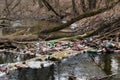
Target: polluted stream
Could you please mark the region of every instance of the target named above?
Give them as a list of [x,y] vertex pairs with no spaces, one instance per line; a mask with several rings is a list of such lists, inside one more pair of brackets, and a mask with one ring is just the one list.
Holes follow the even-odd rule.
[[[92,55],[92,59],[88,54],[89,53],[84,53],[83,55],[82,53],[75,56],[70,57],[66,59],[64,59],[60,62],[56,62],[56,64],[47,67],[41,68],[25,68],[13,70],[9,72],[9,74],[1,76],[0,75],[0,80],[73,80],[69,78],[69,74],[70,75],[74,76],[78,78],[78,80],[89,80],[89,79],[94,77],[101,78],[105,76],[114,74],[115,73],[116,75],[107,79],[103,79],[106,80],[120,80],[120,54],[115,54],[97,55]],[[27,60],[36,57],[33,55],[29,55],[9,53],[0,53],[0,66],[3,65],[7,65],[9,63],[14,63]],[[0,29],[0,36],[3,36],[2,29]],[[98,79],[93,79],[96,80]],[[33,65],[35,65],[34,63]]]
[[[88,54],[89,53],[82,53],[80,54],[76,54],[78,55],[74,56],[64,59],[60,62],[56,62],[56,64],[46,67],[42,68],[24,68],[11,71],[10,72],[8,75],[5,75],[0,78],[0,80],[71,80],[67,77],[70,75],[72,75],[76,77],[80,80],[89,80],[89,79],[94,77],[101,78],[105,76],[110,75],[116,73],[116,75],[108,79],[104,79],[107,80],[119,80],[120,78],[120,54],[115,54],[99,55],[93,55],[92,59]],[[9,57],[11,59],[10,62],[13,59]],[[6,61],[5,59],[4,61]]]

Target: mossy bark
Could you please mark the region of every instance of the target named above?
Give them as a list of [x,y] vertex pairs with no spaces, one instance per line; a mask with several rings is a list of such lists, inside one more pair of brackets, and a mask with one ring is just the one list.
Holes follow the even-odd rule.
[[41,34],[38,36],[44,40],[49,40],[61,38],[74,36],[77,34],[74,33],[72,33],[68,32],[70,33],[64,32],[56,31],[58,32],[54,32],[47,34]]

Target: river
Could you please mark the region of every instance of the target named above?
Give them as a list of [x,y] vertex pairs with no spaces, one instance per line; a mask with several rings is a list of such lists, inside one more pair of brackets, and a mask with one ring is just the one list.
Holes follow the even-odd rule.
[[33,69],[29,68],[21,69],[13,71],[8,75],[0,79],[5,80],[69,80],[68,77],[65,76],[69,75],[73,75],[77,77],[82,80],[88,80],[93,77],[102,77],[116,73],[116,75],[114,77],[107,79],[104,80],[120,80],[120,54],[115,54],[99,55],[94,55],[93,60],[94,58],[94,62],[88,54],[80,54],[78,55],[77,55],[73,57],[71,57],[67,59],[62,60],[61,62],[57,62],[56,64],[49,67],[47,67],[40,69]]

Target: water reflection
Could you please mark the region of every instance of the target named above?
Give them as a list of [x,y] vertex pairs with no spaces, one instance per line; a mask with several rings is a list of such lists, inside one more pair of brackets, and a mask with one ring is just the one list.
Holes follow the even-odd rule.
[[104,66],[103,67],[104,72],[108,75],[112,74],[111,68],[113,67],[111,66],[112,60],[110,55],[109,55],[105,55],[101,56],[103,57],[103,62]]
[[8,75],[2,78],[0,78],[2,80],[55,80],[54,75],[54,65],[49,66],[51,67],[47,67],[40,69],[36,69],[28,68],[20,69],[13,71]]
[[[68,74],[71,74],[75,76],[80,78],[84,78],[83,80],[87,80],[85,78],[88,77],[94,76],[98,77],[100,76],[104,76],[104,73],[107,73],[105,74],[110,75],[114,73],[117,73],[117,75],[110,79],[107,80],[116,80],[116,79],[120,80],[120,54],[114,54],[98,55],[93,55],[93,59],[95,63],[96,64],[99,66],[95,66],[91,60],[90,57],[85,54],[80,54],[82,55],[76,55],[75,57],[71,57],[62,61],[61,63],[57,63],[56,65],[52,65],[52,66],[40,69],[33,69],[29,68],[21,69],[17,70],[9,75],[6,80],[67,80],[69,79],[64,76]],[[102,72],[103,70],[104,72]]]
[[36,57],[33,55],[24,54],[26,55],[23,54],[11,53],[4,52],[6,53],[0,53],[0,64],[7,63],[12,63],[25,60],[32,58]]
[[101,69],[96,66],[95,65],[92,61],[90,57],[86,54],[80,54],[78,55],[74,56],[76,57],[71,57],[66,60],[62,61],[62,64],[61,62],[58,66],[57,64],[56,70],[57,76],[56,75],[55,80],[60,80],[65,79],[63,80],[67,80],[69,79],[63,77],[66,75],[72,75],[77,77],[81,79],[82,80],[89,80],[91,77],[96,76],[96,77],[105,76],[104,72],[102,71],[101,70]]
[[[120,79],[120,67],[119,69],[120,65],[120,54],[113,53],[113,54],[97,55],[92,56],[94,59],[95,63],[99,66],[100,66],[101,69],[108,75],[110,75],[115,73],[118,74],[114,77],[116,78],[116,77]],[[114,80],[114,79],[113,78],[113,80]]]
[[57,65],[52,65],[52,66],[40,69],[35,69],[27,68],[23,69],[15,70],[15,72],[11,72],[7,77],[8,79],[5,80],[69,80],[69,78],[65,76],[68,75],[74,75],[75,77],[79,77],[80,79],[87,80],[93,76],[97,76],[98,77],[106,75],[100,70],[102,69],[100,69],[94,65],[90,58],[86,55],[84,54],[80,54],[82,55],[76,55],[75,57],[71,57],[67,59],[62,61],[62,62],[55,64]]

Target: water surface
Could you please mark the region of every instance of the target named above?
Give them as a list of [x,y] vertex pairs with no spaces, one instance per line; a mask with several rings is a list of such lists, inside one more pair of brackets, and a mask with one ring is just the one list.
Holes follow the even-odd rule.
[[33,55],[25,54],[13,53],[3,52],[5,53],[0,53],[0,64],[11,63],[19,62],[22,61],[36,57]]
[[10,74],[6,76],[5,76],[1,79],[6,80],[70,80],[65,76],[72,75],[84,80],[89,79],[93,77],[99,77],[101,78],[105,76],[110,75],[114,73],[116,73],[116,76],[113,77],[108,79],[109,80],[120,80],[120,54],[115,54],[99,55],[94,55],[92,59],[88,54],[80,54],[78,55],[77,55],[73,57],[71,57],[67,59],[65,59],[60,62],[58,62],[54,65],[48,67],[37,69],[28,68],[20,69],[10,72]]

